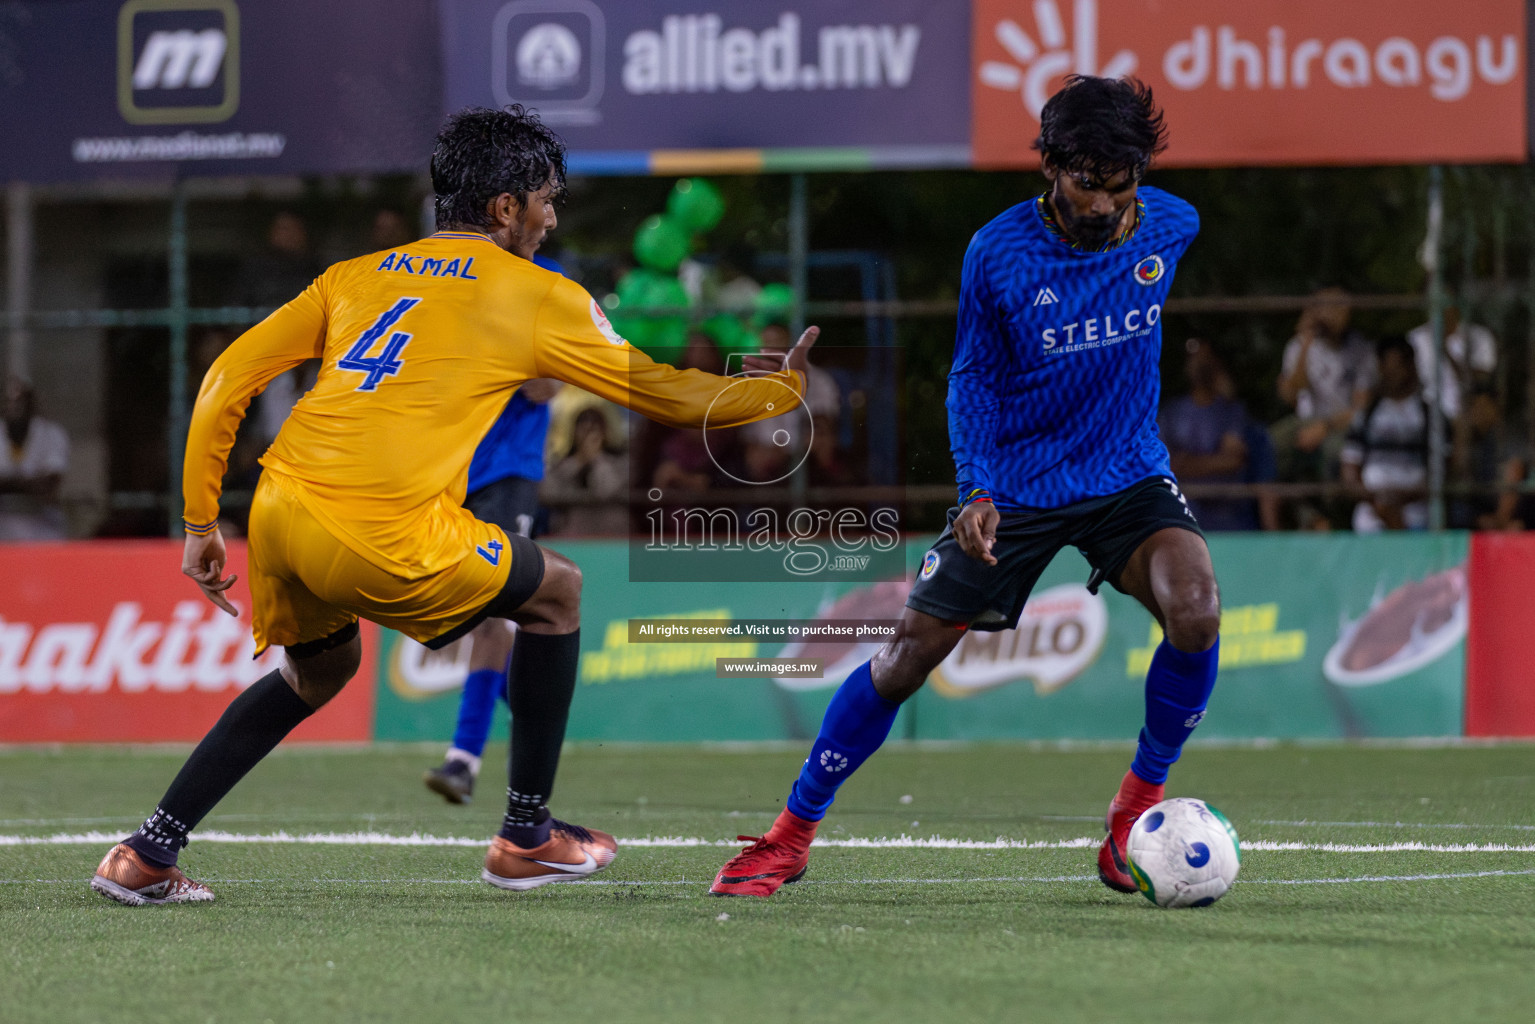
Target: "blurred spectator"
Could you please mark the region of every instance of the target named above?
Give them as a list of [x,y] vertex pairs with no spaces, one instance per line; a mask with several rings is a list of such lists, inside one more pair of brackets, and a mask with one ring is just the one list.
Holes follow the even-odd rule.
[[[657,457],[654,468],[649,475],[648,486],[661,489],[664,494],[671,491],[703,491],[718,483],[735,484],[726,473],[725,464],[733,464],[736,431],[710,430],[706,439],[704,430],[696,429],[659,428],[649,436]],[[681,369],[697,369],[716,374],[723,372],[724,361],[714,340],[701,331],[692,331],[688,336],[685,350],[676,365]]]
[[1355,415],[1366,406],[1374,380],[1374,357],[1366,339],[1348,329],[1350,309],[1346,293],[1336,287],[1317,291],[1299,319],[1296,334],[1285,347],[1278,385],[1279,397],[1296,411],[1270,428],[1281,480],[1332,480],[1346,433]]
[[65,517],[58,500],[63,475],[68,467],[70,443],[62,426],[36,415],[35,394],[31,383],[14,374],[7,380],[3,408],[5,438],[0,443],[0,542],[64,540],[67,534]]
[[1355,506],[1352,523],[1357,533],[1373,533],[1385,529],[1425,529],[1428,521],[1426,494],[1429,458],[1429,409],[1417,376],[1414,350],[1404,336],[1393,336],[1381,340],[1376,346],[1379,381],[1376,397],[1356,416],[1341,454],[1343,478],[1353,491],[1363,492],[1363,499]]
[[[261,470],[258,461],[272,438],[265,437],[260,415],[262,397],[255,398],[256,416],[245,419],[239,426],[234,444],[229,454],[224,485],[226,490],[251,490],[256,486]],[[187,383],[190,402],[194,400],[210,367],[239,334],[230,327],[213,326],[194,335],[189,346]]]
[[[1273,479],[1272,455],[1262,430],[1256,430],[1243,404],[1232,396],[1234,388],[1221,358],[1209,342],[1191,338],[1186,344],[1185,370],[1190,393],[1166,404],[1159,419],[1159,430],[1169,452],[1173,473],[1182,484],[1259,482]],[[1190,499],[1188,503],[1205,531],[1273,529],[1276,524],[1262,522],[1258,501],[1251,499]]]
[[[299,295],[324,269],[313,253],[307,225],[299,215],[284,209],[276,214],[268,229],[266,247],[251,257],[242,268],[243,304],[263,310],[279,307]],[[252,416],[263,448],[272,441],[299,398],[313,386],[318,372],[318,361],[312,360],[276,377],[257,398]]]
[[403,247],[416,240],[417,236],[412,227],[410,220],[397,210],[389,208],[381,208],[376,212],[370,234],[371,251],[375,252]]
[[574,426],[581,413],[589,409],[598,411],[605,418],[605,429],[609,445],[619,451],[628,448],[628,411],[591,393],[578,388],[562,388],[549,405],[551,414],[549,431],[546,444],[546,461],[552,464],[570,451],[574,442]]
[[313,251],[306,222],[297,214],[289,210],[277,212],[268,229],[265,247],[246,260],[241,273],[245,305],[266,309],[275,308],[289,301],[305,289],[323,270]]
[[703,299],[712,306],[725,310],[740,311],[751,311],[763,287],[749,275],[755,260],[754,250],[742,243],[727,248],[721,255],[715,267],[712,279],[705,284]]
[[609,440],[607,418],[600,409],[588,408],[577,414],[573,429],[573,439],[568,453],[551,467],[543,483],[542,496],[545,501],[557,506],[562,502],[592,502],[557,507],[552,518],[552,532],[561,534],[621,536],[628,532],[629,522],[627,503],[628,466]]
[[1502,485],[1517,485],[1525,482],[1529,462],[1526,446],[1518,434],[1503,422],[1496,394],[1487,386],[1472,389],[1465,417],[1455,424],[1455,463],[1458,481],[1489,489],[1489,493],[1474,494],[1451,503],[1449,525],[1455,528],[1487,530],[1522,530],[1529,518],[1529,496],[1510,490],[1490,494],[1490,489]]
[[1414,349],[1419,379],[1424,382],[1425,399],[1432,402],[1437,394],[1442,394],[1441,407],[1446,417],[1456,420],[1462,413],[1462,393],[1472,387],[1489,383],[1497,362],[1497,343],[1491,331],[1480,325],[1463,323],[1458,306],[1448,305],[1444,312],[1444,350],[1439,376],[1442,386],[1436,386],[1433,371],[1433,337],[1431,324],[1424,324],[1410,331],[1407,336]]

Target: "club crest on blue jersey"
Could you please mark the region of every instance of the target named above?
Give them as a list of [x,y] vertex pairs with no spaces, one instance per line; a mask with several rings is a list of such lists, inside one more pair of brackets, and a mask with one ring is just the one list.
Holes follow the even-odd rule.
[[935,550],[931,550],[925,554],[919,579],[926,580],[932,577],[938,567],[940,560],[939,553]]
[[1133,268],[1133,274],[1136,281],[1143,286],[1149,286],[1161,280],[1165,273],[1166,267],[1161,255],[1153,254],[1139,261]]

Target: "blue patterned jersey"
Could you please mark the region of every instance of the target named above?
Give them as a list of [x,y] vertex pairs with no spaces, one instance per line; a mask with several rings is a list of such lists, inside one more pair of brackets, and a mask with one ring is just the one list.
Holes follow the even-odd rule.
[[1167,452],[1157,433],[1162,312],[1178,260],[1198,232],[1198,215],[1189,204],[1159,189],[1143,186],[1138,190],[1139,222],[1127,236],[1103,252],[1077,250],[1053,224],[1042,196],[1006,211],[975,234],[964,260],[955,350],[946,402],[961,505],[985,493],[1000,509],[1055,508],[1118,491],[1151,475],[1171,475]]

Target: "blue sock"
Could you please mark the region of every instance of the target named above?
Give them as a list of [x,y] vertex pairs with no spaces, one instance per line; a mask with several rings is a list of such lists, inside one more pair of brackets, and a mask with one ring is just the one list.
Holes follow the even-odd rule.
[[1154,653],[1146,680],[1146,720],[1140,734],[1138,750],[1130,769],[1145,782],[1157,784],[1165,782],[1171,765],[1179,758],[1183,744],[1201,720],[1216,680],[1220,640],[1204,652],[1190,653],[1178,650],[1164,639]]
[[497,698],[505,698],[507,679],[506,674],[489,668],[470,672],[465,680],[459,708],[456,728],[452,743],[453,747],[478,757],[482,754],[491,727]]
[[787,808],[798,817],[813,821],[821,820],[833,801],[837,790],[886,739],[901,705],[879,695],[873,686],[870,665],[867,661],[855,670],[837,690],[825,714],[819,734],[787,801]]

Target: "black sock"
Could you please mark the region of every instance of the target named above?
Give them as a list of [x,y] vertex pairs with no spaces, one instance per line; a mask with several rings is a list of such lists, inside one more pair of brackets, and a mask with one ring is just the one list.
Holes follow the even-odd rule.
[[313,711],[293,690],[276,670],[259,679],[235,699],[191,754],[161,800],[155,812],[125,843],[147,860],[161,866],[175,865],[179,851],[187,844],[187,833],[267,754]]
[[539,634],[521,630],[515,640],[508,679],[508,701],[512,717],[507,811],[500,834],[525,848],[547,841],[549,815],[539,813],[548,801],[558,766],[579,663],[579,630],[560,635]]

